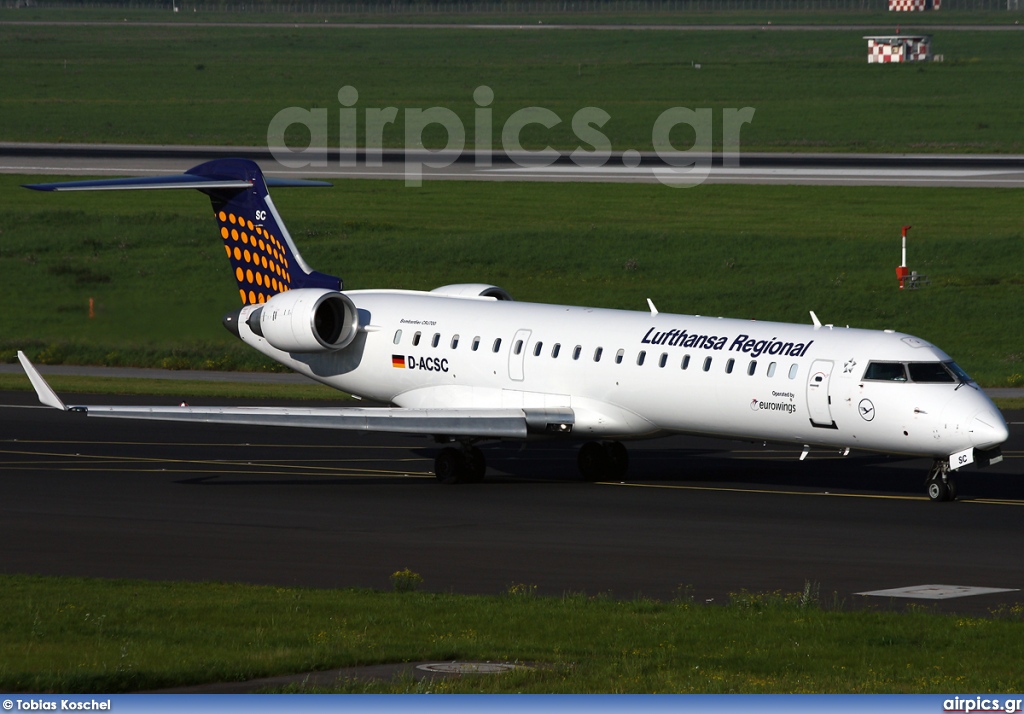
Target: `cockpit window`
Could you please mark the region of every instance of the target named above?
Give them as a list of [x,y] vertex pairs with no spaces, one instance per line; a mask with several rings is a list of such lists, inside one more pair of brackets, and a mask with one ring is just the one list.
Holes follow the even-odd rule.
[[975,381],[958,365],[954,362],[950,361],[943,364],[955,375],[955,376],[959,381],[967,383]]
[[920,383],[953,383],[956,381],[952,374],[947,370],[942,363],[936,362],[914,362],[908,364],[909,373],[912,381]]
[[864,380],[872,380],[902,382],[907,382],[907,376],[903,364],[899,363],[883,362],[871,362],[865,371]]

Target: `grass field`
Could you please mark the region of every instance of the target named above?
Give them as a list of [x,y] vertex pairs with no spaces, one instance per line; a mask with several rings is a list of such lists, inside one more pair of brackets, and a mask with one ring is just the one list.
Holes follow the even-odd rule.
[[861,3],[856,1],[812,0],[781,2],[774,0],[720,0],[713,2],[663,3],[643,9],[641,2],[633,2],[633,10],[624,10],[625,3],[606,2],[596,8],[592,2],[573,4],[573,11],[564,11],[564,3],[552,2],[543,10],[535,3],[529,10],[513,11],[511,2],[502,10],[496,2],[446,3],[360,3],[328,2],[310,3],[248,2],[244,4],[177,2],[180,12],[174,14],[168,5],[154,2],[148,8],[135,1],[131,7],[102,6],[108,3],[83,3],[79,6],[53,7],[38,3],[29,8],[0,8],[0,21],[45,22],[110,22],[227,23],[260,24],[286,22],[303,24],[342,23],[448,24],[573,25],[760,25],[770,23],[774,25],[875,25],[889,29],[897,20],[906,28],[934,25],[1012,25],[1024,15],[1024,10],[993,1],[944,3],[941,11],[898,16],[886,10],[884,3]]
[[[475,123],[473,89],[486,84],[494,93],[492,125],[496,146],[507,116],[531,105],[551,109],[562,122],[550,129],[531,124],[522,134],[525,147],[592,148],[572,131],[572,116],[583,107],[598,106],[611,116],[602,129],[614,150],[651,150],[655,119],[672,106],[712,109],[715,146],[721,144],[723,109],[753,107],[757,113],[740,135],[743,150],[969,152],[1024,152],[1024,93],[1013,91],[1024,66],[1017,32],[938,32],[933,46],[946,62],[900,66],[867,65],[863,30],[804,32],[645,32],[473,30],[345,29],[322,25],[229,27],[197,26],[147,27],[130,24],[87,27],[0,25],[0,141],[266,145],[269,121],[283,108],[326,109],[329,147],[339,145],[338,90],[345,85],[358,89],[360,145],[364,145],[365,109],[397,108],[397,120],[383,131],[384,146],[405,147],[405,110],[444,106],[459,115],[472,145]],[[693,145],[694,133],[683,125],[670,138],[680,150]],[[446,134],[435,124],[422,134],[426,146],[444,145]],[[293,147],[307,145],[307,130],[295,125],[286,136]]]
[[[644,310],[649,296],[661,311],[807,323],[812,309],[827,323],[907,331],[939,344],[985,386],[1019,386],[1024,368],[1022,298],[1024,279],[1019,190],[862,188],[707,185],[685,190],[653,185],[490,183],[438,182],[407,190],[400,182],[345,181],[330,189],[278,190],[274,199],[309,263],[344,278],[348,288],[388,287],[426,289],[454,282],[488,282],[502,286],[520,300]],[[0,359],[11,362],[20,347],[41,363],[77,363],[219,369],[268,367],[219,325],[221,314],[239,307],[236,287],[220,248],[207,199],[198,193],[42,194],[17,188],[26,177],[0,177],[0,261],[5,309],[0,315]],[[893,270],[899,261],[899,226],[911,223],[910,265],[931,278],[930,288],[899,292]],[[92,297],[95,317],[87,317]]]
[[[339,691],[535,692],[542,693],[620,692],[869,693],[1015,692],[1024,685],[1019,663],[1024,657],[1020,606],[1006,607],[987,618],[935,615],[922,608],[904,612],[839,611],[819,602],[812,583],[794,595],[737,593],[726,606],[693,604],[681,586],[679,600],[664,603],[642,598],[626,601],[569,593],[560,598],[535,597],[529,584],[511,584],[506,595],[487,597],[414,592],[334,591],[205,583],[164,583],[0,575],[0,688],[5,691],[118,692],[217,681],[232,681],[352,665],[410,661],[486,660],[531,663],[535,668],[492,677],[469,677],[423,685],[404,679],[392,685],[350,682]],[[403,564],[380,564],[395,571]]]

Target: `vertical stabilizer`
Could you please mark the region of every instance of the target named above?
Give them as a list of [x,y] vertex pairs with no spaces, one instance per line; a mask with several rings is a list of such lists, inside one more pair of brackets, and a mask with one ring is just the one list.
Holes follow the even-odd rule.
[[340,290],[343,284],[339,278],[314,271],[303,259],[271,200],[264,176],[256,163],[245,159],[224,159],[207,162],[188,170],[187,174],[208,179],[212,182],[245,181],[247,188],[200,188],[210,197],[222,241],[236,279],[243,304],[261,304],[277,293],[299,288],[322,288]]

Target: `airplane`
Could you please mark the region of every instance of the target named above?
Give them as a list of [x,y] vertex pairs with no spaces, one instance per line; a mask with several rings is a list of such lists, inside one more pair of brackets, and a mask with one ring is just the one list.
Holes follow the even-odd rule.
[[577,465],[586,481],[622,480],[630,459],[622,441],[683,434],[800,445],[802,461],[813,447],[838,450],[845,455],[853,449],[934,459],[925,484],[931,501],[956,500],[954,472],[971,463],[982,466],[1000,461],[1009,430],[999,410],[962,368],[938,347],[906,333],[824,326],[811,311],[811,325],[659,313],[649,298],[647,312],[518,302],[500,287],[488,284],[453,284],[426,291],[392,289],[346,290],[341,279],[313,270],[303,259],[269,195],[268,187],[331,185],[319,182],[265,178],[257,163],[244,159],[219,159],[203,163],[179,175],[27,185],[45,191],[194,188],[210,196],[221,242],[237,282],[242,307],[223,316],[223,325],[246,344],[292,370],[341,391],[391,406],[300,408],[288,407],[66,406],[22,352],[17,354],[43,405],[87,416],[359,430],[428,435],[443,445],[433,463],[437,480],[446,483],[478,482],[486,475],[485,457],[477,444],[486,440],[558,439],[582,442]]

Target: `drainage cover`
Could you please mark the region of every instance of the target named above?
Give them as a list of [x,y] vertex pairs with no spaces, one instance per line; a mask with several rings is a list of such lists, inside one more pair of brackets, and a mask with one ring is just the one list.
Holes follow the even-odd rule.
[[938,600],[977,595],[1017,591],[1013,589],[964,586],[932,584],[856,593],[859,595],[927,599]]
[[483,662],[445,662],[443,663],[433,663],[417,665],[417,669],[429,672],[449,674],[492,674],[510,671],[519,668],[514,664]]

